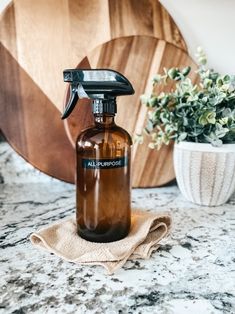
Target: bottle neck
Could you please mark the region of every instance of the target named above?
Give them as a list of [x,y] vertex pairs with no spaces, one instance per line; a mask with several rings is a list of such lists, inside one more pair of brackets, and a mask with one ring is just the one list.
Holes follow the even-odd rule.
[[105,113],[101,113],[103,114],[94,114],[95,124],[96,126],[101,127],[109,127],[115,125],[115,114]]
[[99,99],[94,99],[92,105],[92,110],[94,114],[105,114],[114,115],[117,111],[116,100],[115,98],[107,99],[97,98]]

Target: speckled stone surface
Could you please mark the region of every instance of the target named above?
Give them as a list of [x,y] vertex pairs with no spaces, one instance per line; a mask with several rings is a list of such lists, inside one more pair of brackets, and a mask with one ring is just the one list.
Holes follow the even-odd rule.
[[4,141],[0,146],[0,216],[1,229],[0,240],[0,313],[109,313],[174,313],[181,314],[235,313],[235,266],[234,243],[235,201],[234,197],[225,205],[218,207],[200,207],[186,201],[175,186],[151,189],[133,189],[133,205],[149,211],[171,210],[174,221],[174,227],[170,238],[163,241],[160,249],[148,260],[130,261],[113,276],[106,275],[102,267],[85,267],[66,262],[53,255],[35,248],[30,244],[28,237],[33,231],[61,218],[71,215],[74,211],[74,186],[50,178],[34,169],[17,155]]

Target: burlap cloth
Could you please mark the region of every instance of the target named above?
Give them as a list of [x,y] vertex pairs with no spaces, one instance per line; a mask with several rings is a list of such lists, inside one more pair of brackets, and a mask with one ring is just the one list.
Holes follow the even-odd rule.
[[46,251],[51,252],[65,260],[79,264],[90,265],[100,265],[106,268],[109,274],[111,274],[124,265],[127,260],[132,259],[146,259],[150,257],[151,253],[159,247],[159,241],[164,237],[168,235],[172,224],[171,218],[168,213],[158,214],[160,213],[151,213],[144,211],[136,210],[132,210],[131,224],[131,228],[128,236],[121,240],[108,243],[96,243],[87,241],[78,236],[76,232],[76,225],[74,217],[71,217],[57,222],[44,228],[33,234],[30,237],[32,244],[39,248],[45,249]]

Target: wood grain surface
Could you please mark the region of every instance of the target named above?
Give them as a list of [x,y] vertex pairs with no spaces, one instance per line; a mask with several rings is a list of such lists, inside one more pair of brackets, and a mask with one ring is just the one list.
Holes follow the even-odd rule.
[[[195,70],[196,66],[192,60],[185,51],[165,41],[147,36],[131,36],[114,39],[94,49],[78,66],[78,68],[111,68],[124,74],[132,83],[135,90],[135,94],[131,96],[123,96],[118,98],[118,111],[116,119],[117,124],[126,129],[132,135],[142,132],[147,116],[147,108],[140,101],[140,95],[144,93],[148,94],[152,94],[152,77],[158,72],[163,72],[163,67],[183,67],[189,65]],[[172,157],[172,146],[166,146],[159,150],[160,151],[148,149],[148,142],[147,140],[141,145],[134,145],[133,151],[132,170],[132,183],[133,187],[149,187],[162,185],[174,179],[175,176],[173,168]],[[74,143],[76,137],[80,130],[80,121],[79,117],[80,105],[79,101],[71,117],[65,122],[67,131],[70,139]],[[91,107],[88,103],[87,111],[91,116]],[[197,76],[193,75],[191,79],[195,80]],[[174,86],[167,86],[168,90]],[[162,88],[155,92],[160,92]],[[84,107],[83,103],[80,107]]]
[[[79,0],[42,0],[38,1],[24,0],[14,0],[1,15],[0,22],[0,36],[1,40],[0,61],[2,72],[0,103],[0,128],[9,142],[17,152],[36,167],[46,173],[60,179],[70,182],[74,182],[74,151],[67,138],[63,124],[60,120],[60,114],[62,110],[65,87],[62,78],[62,69],[75,67],[85,56],[97,46],[114,38],[133,35],[139,35],[152,36],[169,41],[179,47],[186,49],[184,41],[177,27],[169,15],[157,0],[91,0],[87,1]],[[91,123],[93,119],[85,103],[79,107],[79,115],[75,130],[79,131]],[[136,70],[129,61],[128,66],[130,75],[134,78]],[[143,53],[143,63],[149,62]],[[134,127],[134,121],[129,123]]]

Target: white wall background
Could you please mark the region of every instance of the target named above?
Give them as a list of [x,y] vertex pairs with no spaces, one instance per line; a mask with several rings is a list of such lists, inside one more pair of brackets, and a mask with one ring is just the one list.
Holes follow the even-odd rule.
[[0,14],[4,9],[11,1],[12,0],[0,0]]
[[[223,73],[235,74],[235,0],[159,0],[171,14],[182,33],[188,46],[191,57],[193,57],[197,47],[200,46],[204,49],[208,57],[210,66]],[[0,0],[0,13],[6,6],[12,0]],[[123,0],[115,0],[119,2]]]
[[208,58],[208,64],[216,70],[224,73],[235,74],[235,0],[160,0],[160,1],[172,16],[182,33],[188,47],[190,55],[194,58],[195,51],[198,46],[202,47],[206,53]]

